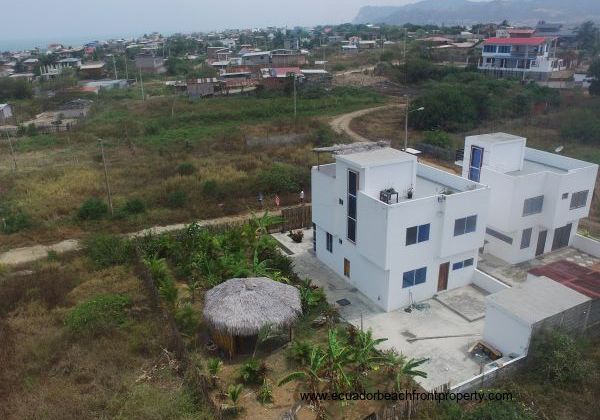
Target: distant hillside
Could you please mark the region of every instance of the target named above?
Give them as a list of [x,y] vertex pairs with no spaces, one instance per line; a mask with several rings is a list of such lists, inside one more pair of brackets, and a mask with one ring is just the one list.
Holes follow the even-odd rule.
[[409,23],[418,24],[443,24],[448,25],[461,24],[465,25],[484,22],[500,22],[505,19],[512,23],[523,24],[534,24],[540,20],[571,23],[584,21],[590,19],[600,21],[600,0],[495,0],[487,2],[476,2],[465,0],[424,0],[417,3],[401,6],[366,6],[361,8],[353,23],[376,23],[399,24]]

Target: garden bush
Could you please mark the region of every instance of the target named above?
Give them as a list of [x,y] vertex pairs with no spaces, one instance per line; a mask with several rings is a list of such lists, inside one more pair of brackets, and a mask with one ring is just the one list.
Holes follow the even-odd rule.
[[67,316],[65,322],[66,327],[74,333],[82,335],[87,334],[99,334],[104,333],[116,327],[123,325],[127,320],[126,310],[130,306],[131,302],[130,298],[126,295],[114,294],[99,295],[87,301],[76,306]]
[[190,336],[194,334],[198,327],[199,323],[199,319],[197,314],[193,308],[190,304],[185,304],[176,309],[174,316],[175,322],[180,332],[186,335]]
[[97,198],[89,198],[82,204],[78,211],[78,217],[83,220],[97,220],[105,216],[108,212],[108,207],[105,202]]
[[303,169],[286,164],[276,163],[269,167],[259,172],[257,178],[258,184],[262,191],[269,193],[298,192],[303,184],[308,184],[308,173],[304,173]]
[[0,231],[6,234],[11,234],[19,232],[27,229],[32,226],[32,221],[31,217],[27,214],[21,211],[14,211],[9,213],[4,217],[0,217]]
[[197,169],[196,168],[192,163],[186,162],[178,165],[177,170],[178,174],[181,176],[187,176],[191,175],[195,173]]
[[87,254],[97,269],[103,269],[114,265],[127,264],[131,261],[134,255],[134,250],[133,246],[129,240],[120,236],[104,234],[94,234],[84,241]]
[[188,201],[188,194],[182,190],[178,189],[173,191],[167,195],[167,206],[171,208],[184,208]]
[[444,131],[438,130],[434,130],[430,131],[426,131],[424,134],[424,143],[439,147],[446,149],[450,149],[452,146],[452,141],[449,134]]
[[143,201],[139,198],[132,198],[127,200],[122,209],[123,213],[131,215],[144,213],[146,211],[146,207]]
[[240,380],[245,384],[262,384],[265,378],[268,369],[266,363],[253,358],[245,362],[240,368]]

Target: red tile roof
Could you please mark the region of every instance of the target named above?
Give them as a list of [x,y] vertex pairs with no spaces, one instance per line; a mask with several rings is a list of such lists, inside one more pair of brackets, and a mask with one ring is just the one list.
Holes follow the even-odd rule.
[[489,38],[484,41],[484,45],[527,45],[536,46],[551,40],[551,38],[541,37],[519,38],[502,38],[492,37],[494,38]]

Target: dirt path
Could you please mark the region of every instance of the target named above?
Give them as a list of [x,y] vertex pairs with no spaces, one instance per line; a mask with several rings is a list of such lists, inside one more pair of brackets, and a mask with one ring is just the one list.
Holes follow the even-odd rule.
[[370,113],[400,106],[397,104],[391,104],[382,106],[364,109],[341,115],[330,121],[330,126],[337,134],[345,134],[352,139],[353,142],[360,142],[373,141],[370,139],[366,138],[355,132],[350,128],[350,124],[353,119]]
[[[76,251],[82,249],[82,240],[69,239],[50,245],[38,245],[13,249],[0,254],[0,265],[11,266],[34,262],[47,257],[49,252],[55,252],[59,254]],[[132,238],[142,236],[149,234],[158,234],[180,230],[184,229],[188,224],[181,223],[171,225],[151,227],[143,230],[126,234],[127,237]],[[198,221],[199,226],[208,226],[218,224],[231,223],[249,219],[253,213],[245,213],[245,214]],[[281,215],[281,210],[269,212],[273,215]]]

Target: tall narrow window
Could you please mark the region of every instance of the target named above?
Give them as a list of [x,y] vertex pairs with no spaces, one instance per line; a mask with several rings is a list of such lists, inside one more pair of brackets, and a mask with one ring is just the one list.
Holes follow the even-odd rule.
[[357,210],[357,193],[359,185],[359,176],[357,172],[352,171],[348,171],[348,183],[347,200],[348,204],[347,211],[347,238],[354,243],[356,243]]
[[350,276],[350,262],[348,259],[344,258],[344,276],[345,276],[349,278]]
[[314,223],[312,224],[313,230],[313,251],[316,255],[317,245],[317,235],[316,224]]
[[331,253],[332,253],[333,247],[333,236],[329,233],[327,231],[326,236],[326,249]]
[[532,232],[532,228],[528,228],[523,230],[521,240],[520,249],[524,249],[529,248],[531,240]]
[[470,162],[469,167],[469,173],[468,175],[469,179],[476,182],[480,182],[480,175],[481,169],[483,162],[483,154],[484,152],[482,148],[475,146],[471,146]]

